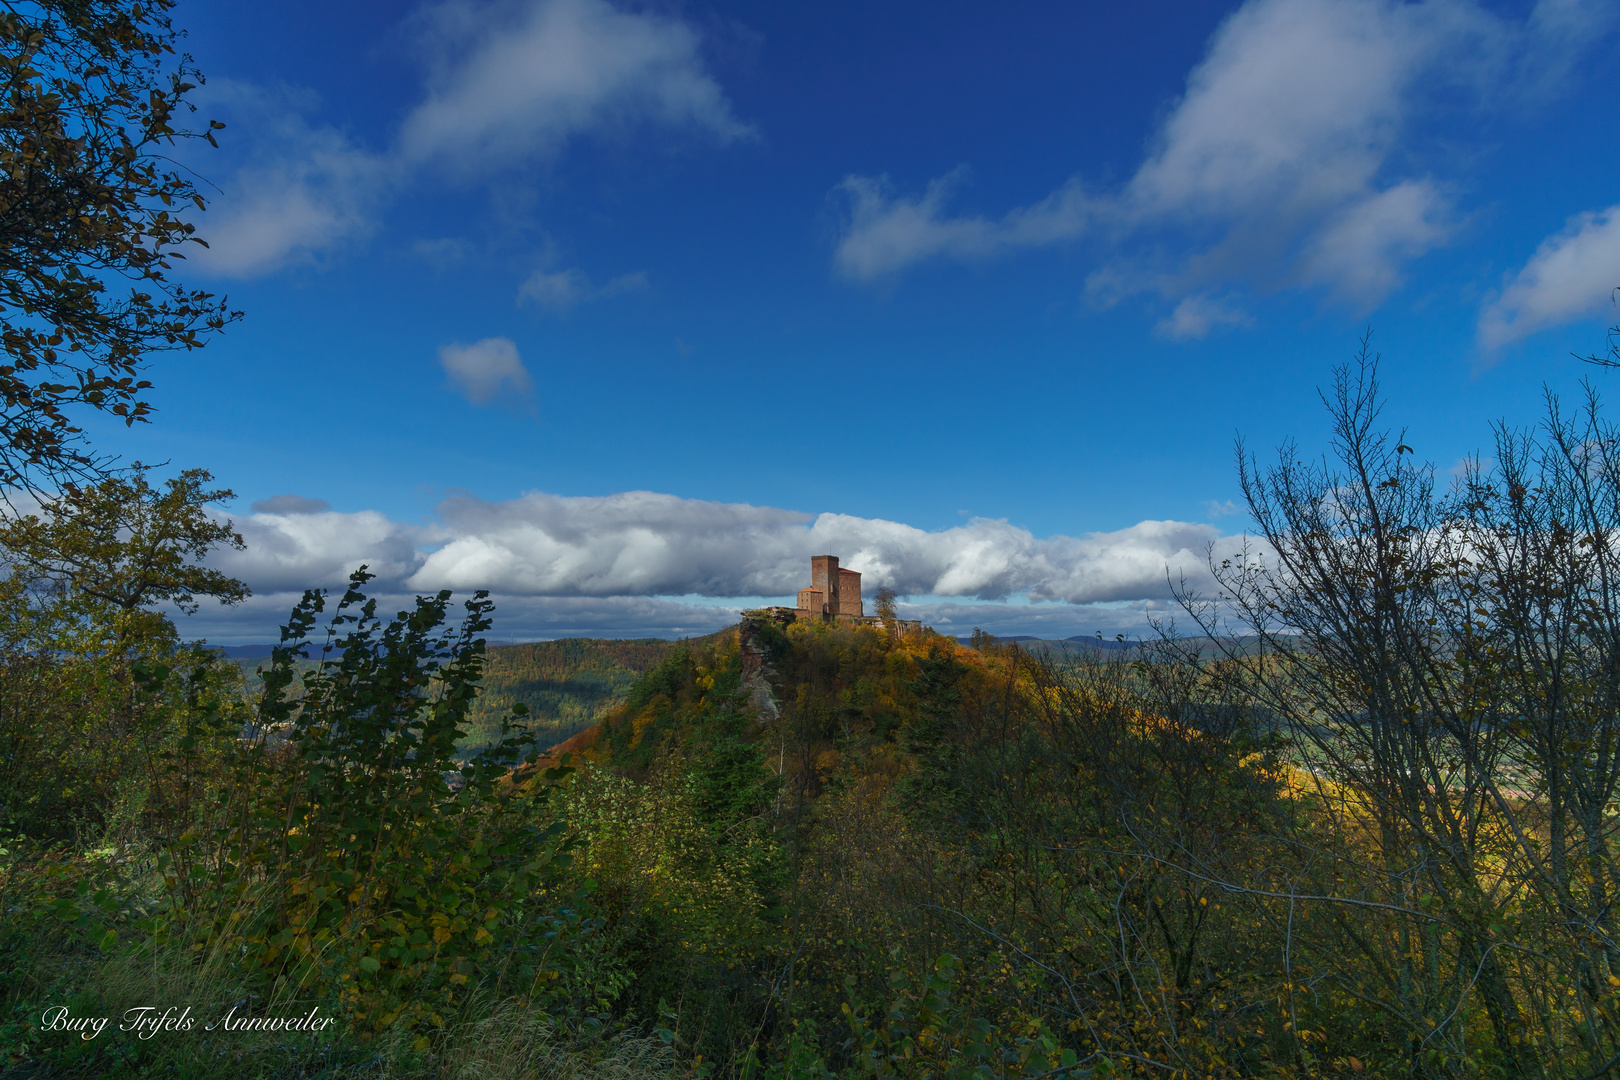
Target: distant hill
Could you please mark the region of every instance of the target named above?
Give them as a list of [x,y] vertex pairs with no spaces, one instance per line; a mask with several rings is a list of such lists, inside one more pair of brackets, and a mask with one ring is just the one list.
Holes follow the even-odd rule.
[[227,658],[234,659],[257,659],[270,657],[274,646],[270,644],[250,644],[237,646],[215,646],[216,650]]
[[[252,659],[268,659],[276,645],[265,643],[230,646],[215,646],[215,650],[227,658],[235,660]],[[491,649],[502,647],[510,647],[518,643],[504,641],[491,641],[486,644]],[[310,651],[313,656],[319,652],[319,641],[312,641]]]
[[[1104,639],[1094,636],[1079,635],[1059,640],[1055,639],[1044,639],[1034,635],[1013,635],[1007,636],[983,635],[999,643],[1016,643],[1025,648],[1050,649],[1060,650],[1066,648],[1084,647],[1107,650],[1130,650],[1140,643],[1135,640]],[[957,637],[956,640],[962,645],[973,645],[973,637]]]
[[473,714],[473,730],[466,744],[471,747],[485,743],[494,736],[498,718],[516,702],[526,705],[545,749],[594,724],[621,703],[639,676],[662,660],[681,643],[662,639],[601,639],[571,638],[545,642],[489,647],[483,688]]

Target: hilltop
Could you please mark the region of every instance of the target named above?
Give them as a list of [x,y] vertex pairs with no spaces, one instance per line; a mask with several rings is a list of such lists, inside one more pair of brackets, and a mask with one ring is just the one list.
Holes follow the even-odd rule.
[[[567,820],[590,840],[575,871],[593,881],[607,939],[622,942],[627,980],[618,1002],[628,1015],[654,1015],[664,1002],[682,1001],[680,1044],[686,1060],[740,1060],[753,1052],[808,1062],[804,1077],[855,1068],[849,1033],[895,1055],[912,1023],[931,1029],[933,1064],[965,1061],[981,1045],[1010,1063],[1002,1075],[1051,1075],[1069,1044],[1092,1054],[1142,1055],[1183,1019],[1180,1008],[1136,1007],[1106,972],[1185,963],[1233,983],[1189,1009],[1201,1029],[1191,1060],[1241,1049],[1254,1029],[1235,1022],[1275,996],[1275,982],[1244,967],[1244,943],[1262,928],[1239,905],[1209,906],[1219,893],[1165,873],[1139,876],[1151,858],[1170,856],[1183,829],[1221,838],[1223,859],[1279,815],[1273,759],[1237,725],[1223,740],[1160,719],[1171,708],[1137,672],[1139,650],[1026,647],[978,633],[968,643],[925,629],[902,633],[871,623],[761,619],[670,649],[598,723],[555,748],[529,776],[538,785],[565,763]],[[1080,1016],[1108,1017],[1106,1036],[1074,1035]],[[1065,985],[1042,971],[1103,972]]]

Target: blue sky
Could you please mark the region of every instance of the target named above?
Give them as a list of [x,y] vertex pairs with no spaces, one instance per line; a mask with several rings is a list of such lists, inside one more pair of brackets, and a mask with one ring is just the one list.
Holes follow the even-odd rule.
[[259,594],[241,609],[206,611],[190,627],[216,641],[264,640],[302,586],[335,584],[359,561],[381,569],[386,590],[491,587],[501,601],[497,637],[699,632],[723,625],[740,605],[791,595],[819,550],[909,594],[915,613],[948,628],[1051,634],[1134,632],[1166,599],[1164,568],[1190,569],[1243,532],[1231,452],[1238,433],[1262,451],[1291,436],[1320,448],[1324,426],[1315,391],[1372,327],[1392,419],[1441,471],[1489,442],[1491,422],[1534,423],[1544,384],[1568,395],[1593,371],[1569,354],[1601,350],[1620,276],[1620,125],[1611,100],[1620,22],[1613,3],[1319,0],[1200,3],[618,4],[597,0],[504,0],[498,3],[197,5],[177,9],[206,83],[200,114],[226,121],[219,150],[185,151],[214,194],[187,278],[229,296],[247,317],[199,353],[154,364],[156,422],[131,431],[94,424],[99,444],[128,458],[210,468],[240,496],[226,511],[248,537],[248,551],[220,559]]

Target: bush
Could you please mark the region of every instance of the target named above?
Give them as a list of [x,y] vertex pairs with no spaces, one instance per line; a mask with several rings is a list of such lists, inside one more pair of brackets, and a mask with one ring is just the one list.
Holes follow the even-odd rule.
[[572,846],[563,823],[547,812],[550,782],[519,788],[510,781],[510,769],[533,757],[520,706],[501,723],[498,740],[468,761],[455,754],[477,691],[491,606],[483,592],[468,602],[460,627],[442,630],[450,593],[417,599],[416,608],[384,623],[362,591],[370,576],[361,569],[338,604],[315,664],[301,664],[325,597],[312,591],[296,607],[263,677],[265,687],[248,738],[202,724],[229,744],[228,774],[209,813],[161,850],[168,900],[154,922],[160,940],[187,938],[196,948],[236,950],[258,985],[277,993],[283,985],[335,999],[363,1033],[403,1028],[429,1043],[474,991],[543,999],[568,968],[568,944],[591,929],[582,896],[564,895],[559,878]]

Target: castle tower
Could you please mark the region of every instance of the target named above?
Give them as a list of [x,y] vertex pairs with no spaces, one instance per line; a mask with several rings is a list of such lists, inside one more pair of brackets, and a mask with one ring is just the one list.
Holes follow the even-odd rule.
[[809,586],[800,590],[797,595],[797,609],[801,618],[823,618],[864,617],[864,607],[861,592],[861,575],[857,572],[839,567],[839,557],[828,555],[811,557],[812,580]]
[[821,604],[812,610],[835,614],[840,611],[840,573],[838,556],[822,555],[811,557],[812,580],[809,589],[821,592]]

